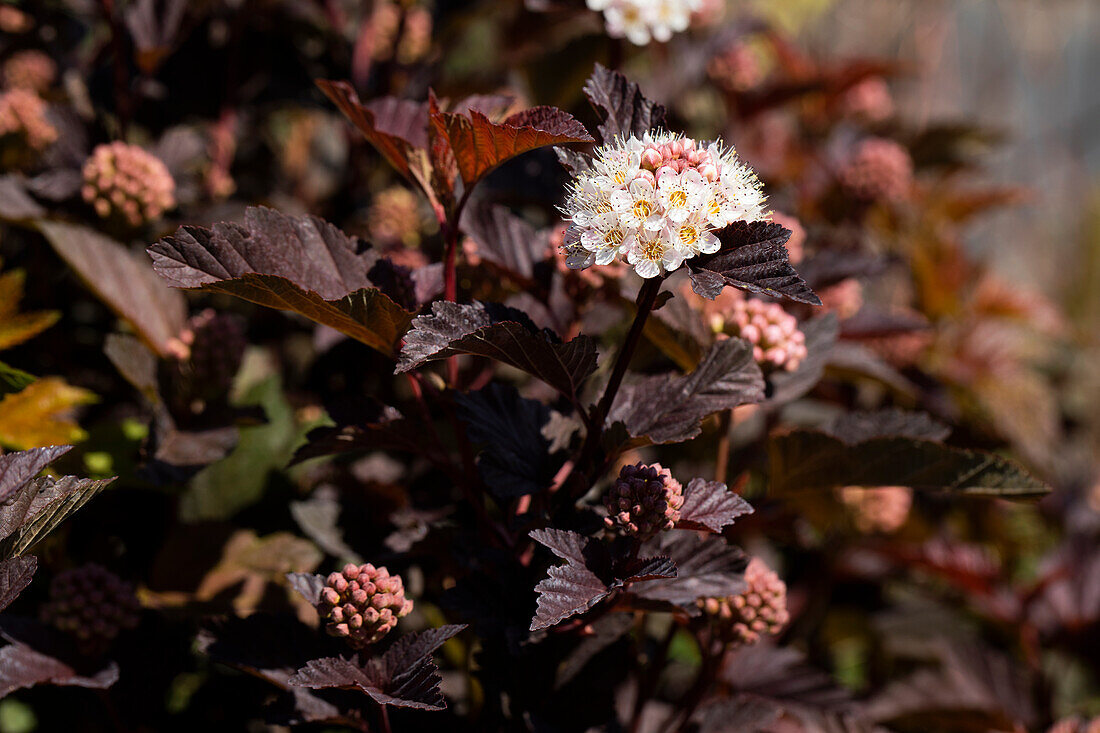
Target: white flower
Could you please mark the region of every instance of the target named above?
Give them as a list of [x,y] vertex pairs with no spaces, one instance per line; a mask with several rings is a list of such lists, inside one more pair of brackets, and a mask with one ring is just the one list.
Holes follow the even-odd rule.
[[665,132],[647,132],[641,137],[618,138],[597,149],[591,164],[577,169],[562,211],[568,223],[562,247],[569,268],[584,269],[594,264],[607,265],[622,257],[642,276],[648,278],[675,270],[687,259],[719,251],[721,244],[715,232],[738,220],[757,220],[765,217],[764,195],[753,171],[738,160],[734,151],[714,142],[704,146],[691,139]]
[[701,8],[702,0],[587,0],[587,5],[591,10],[603,12],[607,33],[614,38],[626,37],[635,45],[647,45],[651,39],[666,43],[674,33],[686,30],[690,24],[692,13]]

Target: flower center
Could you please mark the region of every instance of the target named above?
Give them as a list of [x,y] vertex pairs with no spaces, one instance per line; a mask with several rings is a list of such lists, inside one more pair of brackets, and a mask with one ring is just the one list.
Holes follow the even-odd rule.
[[617,185],[624,185],[626,182],[626,171],[620,170],[615,172],[614,176],[614,180]]
[[640,219],[644,219],[648,217],[651,212],[652,207],[649,201],[645,199],[639,199],[634,202],[632,209],[634,215]]
[[681,190],[677,190],[670,193],[669,200],[671,207],[676,208],[680,208],[686,205],[688,198],[686,192]]
[[697,228],[691,225],[685,225],[680,228],[679,232],[679,236],[681,243],[687,246],[694,247],[694,246],[698,240],[699,234]]
[[604,200],[597,204],[595,208],[596,213],[602,214],[611,212],[613,208],[609,200]]
[[642,244],[642,253],[644,258],[651,261],[659,261],[663,259],[664,249],[659,239],[652,239]]
[[607,232],[604,237],[604,241],[606,245],[617,247],[621,244],[624,238],[624,233],[619,229],[614,229]]

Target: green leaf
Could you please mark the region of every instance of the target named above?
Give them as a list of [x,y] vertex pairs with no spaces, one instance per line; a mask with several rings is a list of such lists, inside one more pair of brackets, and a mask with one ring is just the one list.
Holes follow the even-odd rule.
[[774,436],[769,441],[772,492],[781,493],[826,489],[842,486],[906,486],[921,490],[1024,499],[1048,493],[1051,488],[1013,462],[991,453],[949,447],[935,441],[898,437],[876,438],[853,444],[846,444],[838,438],[816,431],[800,430]]
[[0,396],[9,394],[21,391],[35,381],[36,377],[28,373],[13,367],[3,362],[0,362]]

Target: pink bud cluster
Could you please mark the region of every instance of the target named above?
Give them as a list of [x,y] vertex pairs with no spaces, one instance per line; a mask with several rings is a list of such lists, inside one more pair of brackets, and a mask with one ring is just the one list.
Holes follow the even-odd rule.
[[896,531],[907,521],[912,503],[912,492],[911,488],[898,486],[868,487],[848,486],[840,489],[840,499],[852,514],[854,524],[859,531],[865,533],[891,533]]
[[167,210],[175,206],[175,183],[166,166],[159,159],[137,146],[118,141],[96,147],[84,166],[82,196],[85,201],[93,206],[97,214],[102,218],[117,216],[133,227],[158,219]]
[[898,202],[908,198],[913,178],[913,164],[908,152],[896,142],[881,138],[869,138],[858,144],[852,157],[839,173],[842,184],[856,198],[867,201]]
[[609,515],[604,521],[608,529],[617,528],[624,533],[645,540],[664,530],[672,529],[680,517],[680,510],[684,501],[682,484],[672,477],[670,471],[658,463],[649,465],[639,463],[622,467],[618,477],[603,499]]
[[135,627],[139,623],[141,607],[132,586],[101,566],[95,563],[60,572],[54,577],[49,589],[49,599],[40,609],[40,620],[76,638],[84,651],[103,650],[122,630]]
[[33,27],[34,23],[30,16],[9,4],[0,4],[0,31],[13,34],[25,32]]
[[1100,733],[1100,716],[1088,720],[1075,716],[1058,720],[1046,733]]
[[352,646],[358,648],[377,642],[396,626],[398,619],[407,615],[413,609],[413,601],[406,600],[402,578],[397,575],[390,575],[385,567],[376,567],[371,564],[357,565],[349,563],[339,572],[334,572],[329,575],[321,592],[318,610],[329,634],[347,639]]
[[43,52],[35,50],[25,50],[12,55],[3,65],[3,79],[5,87],[25,89],[40,94],[47,90],[56,78],[57,68],[53,60]]
[[721,161],[713,155],[711,151],[698,145],[693,138],[683,137],[663,142],[651,141],[646,143],[641,150],[641,167],[634,180],[643,179],[654,185],[666,173],[679,174],[690,169],[696,169],[703,178],[712,183],[718,180],[720,174],[719,165]]
[[716,633],[726,641],[743,644],[756,643],[764,634],[777,635],[789,621],[787,606],[786,584],[760,558],[752,558],[745,571],[746,590],[741,594],[724,598],[711,598],[701,599],[697,602],[699,607],[709,619]]
[[795,371],[808,355],[804,334],[798,327],[797,319],[788,313],[777,303],[771,303],[755,298],[745,298],[737,291],[730,291],[734,296],[730,297],[728,310],[722,315],[714,318],[712,324],[716,331],[729,333],[752,343],[754,360],[766,371]]
[[32,91],[20,88],[14,88],[0,94],[0,138],[15,136],[22,138],[22,143],[32,151],[39,152],[54,142],[58,135],[56,128],[49,122],[46,115],[47,105],[39,96]]

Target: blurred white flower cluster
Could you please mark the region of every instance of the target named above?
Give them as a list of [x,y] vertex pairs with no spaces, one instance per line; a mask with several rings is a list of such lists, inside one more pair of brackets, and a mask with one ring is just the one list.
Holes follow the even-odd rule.
[[673,33],[685,31],[690,24],[692,14],[702,8],[703,0],[587,0],[588,7],[592,10],[603,13],[607,32],[611,36],[617,38],[625,37],[637,45],[646,45],[652,40],[667,42]]
[[569,224],[561,244],[569,267],[582,270],[594,264],[607,265],[622,257],[645,279],[677,269],[686,259],[718,251],[721,244],[713,232],[739,220],[763,219],[765,198],[756,174],[739,160],[733,149],[723,147],[720,141],[703,143],[663,131],[638,137],[618,138],[597,149],[590,164],[575,171],[575,176],[562,211]]

